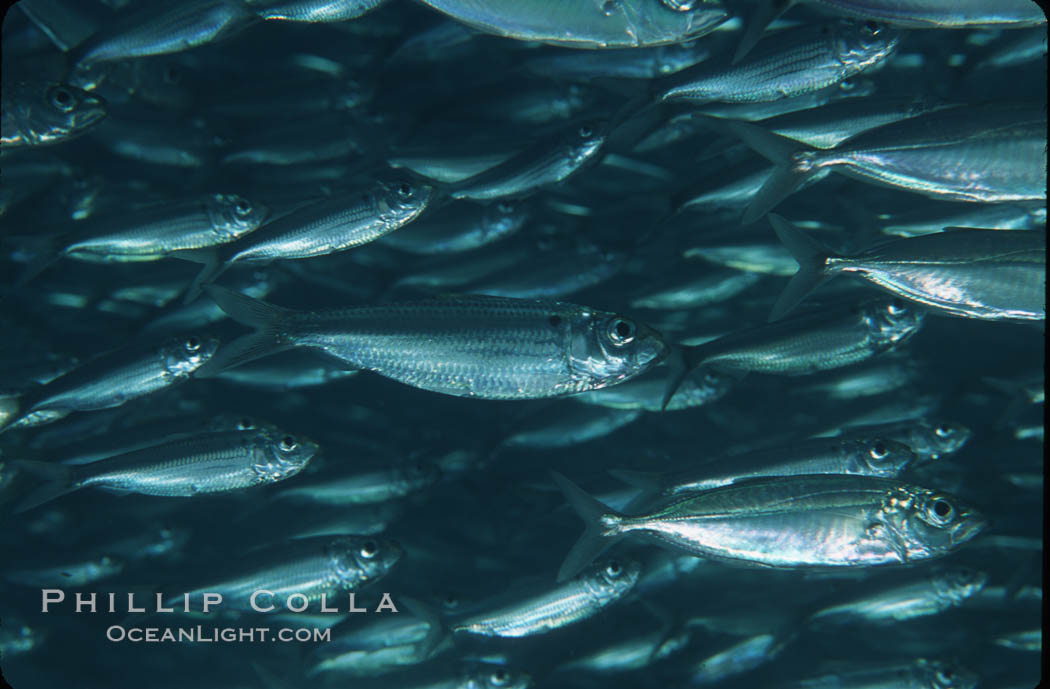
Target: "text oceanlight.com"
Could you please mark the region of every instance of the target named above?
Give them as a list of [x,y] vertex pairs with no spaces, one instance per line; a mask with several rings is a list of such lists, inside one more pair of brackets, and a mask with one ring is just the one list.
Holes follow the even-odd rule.
[[113,625],[106,629],[106,637],[110,642],[155,643],[173,642],[190,643],[212,643],[297,642],[329,642],[331,637],[331,629],[304,628],[230,627],[214,628],[204,627],[200,625],[183,627],[126,627],[119,625]]

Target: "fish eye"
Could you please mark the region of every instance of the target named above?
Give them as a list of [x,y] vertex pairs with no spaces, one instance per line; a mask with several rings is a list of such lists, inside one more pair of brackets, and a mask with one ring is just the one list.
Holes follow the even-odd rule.
[[241,199],[236,202],[234,207],[236,214],[240,216],[244,216],[248,215],[251,211],[251,205],[245,199]]
[[939,671],[938,671],[936,676],[939,683],[946,686],[950,686],[954,679],[954,672],[949,669],[944,669]]
[[498,212],[502,214],[508,214],[513,212],[514,208],[513,204],[505,201],[498,202],[497,208]]
[[238,430],[250,430],[255,428],[255,425],[251,418],[243,417],[238,420],[237,426]]
[[362,557],[368,559],[374,558],[378,551],[378,545],[373,541],[369,540],[362,545],[359,552]]
[[683,12],[692,11],[696,5],[696,0],[663,0],[663,4],[671,10]]
[[945,500],[938,498],[932,504],[928,510],[928,512],[935,522],[943,524],[949,522],[954,514],[954,510],[951,504]]
[[712,371],[707,371],[704,375],[704,382],[713,385],[719,383],[719,377]]
[[888,312],[891,316],[900,316],[907,312],[907,306],[902,300],[894,299],[889,304],[887,308]]
[[413,190],[411,186],[407,183],[402,183],[397,187],[397,192],[401,197],[405,198],[409,198],[413,195]]
[[881,28],[876,22],[869,21],[864,24],[864,28],[872,35],[876,35],[880,32]]
[[496,670],[490,674],[490,682],[492,685],[497,687],[504,686],[508,683],[510,678],[509,673],[503,670]]
[[607,0],[601,4],[601,12],[607,16],[611,16],[616,10],[619,3],[615,0]]
[[888,456],[889,452],[884,443],[880,442],[876,442],[870,450],[870,455],[875,459],[882,459]]
[[840,90],[845,91],[850,91],[856,88],[856,84],[851,80],[845,80],[839,84]]
[[945,438],[951,435],[951,428],[943,424],[936,427],[934,432],[937,436],[941,438]]
[[622,573],[623,569],[619,562],[614,560],[612,561],[606,566],[605,571],[610,577],[618,577]]
[[607,329],[607,335],[610,341],[616,345],[624,345],[628,344],[634,340],[636,333],[636,327],[632,322],[621,318],[616,318],[611,320]]
[[581,138],[588,138],[592,136],[594,132],[592,128],[588,125],[583,125],[579,128],[578,133]]
[[295,438],[289,435],[283,438],[280,442],[280,449],[286,452],[290,452],[294,450],[299,446]]
[[72,110],[74,106],[74,98],[72,93],[65,88],[57,87],[50,92],[50,103],[63,112],[68,112]]
[[189,352],[197,352],[200,348],[201,344],[198,338],[194,337],[191,337],[186,340],[184,344],[184,348]]

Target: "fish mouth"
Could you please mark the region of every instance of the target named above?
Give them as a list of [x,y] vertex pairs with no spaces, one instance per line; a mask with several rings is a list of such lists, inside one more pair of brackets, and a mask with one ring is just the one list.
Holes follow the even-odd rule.
[[972,539],[991,525],[988,519],[979,515],[972,515],[958,526],[952,535],[952,540],[958,544],[964,543]]

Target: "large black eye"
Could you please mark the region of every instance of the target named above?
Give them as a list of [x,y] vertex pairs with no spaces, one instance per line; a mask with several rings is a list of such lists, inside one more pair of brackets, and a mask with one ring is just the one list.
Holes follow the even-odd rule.
[[870,451],[872,458],[877,459],[882,459],[888,456],[889,452],[887,448],[884,443],[880,442],[876,442],[872,447]]
[[497,670],[490,674],[490,682],[492,686],[499,687],[505,686],[509,682],[510,678],[509,673],[503,670]]
[[235,210],[236,214],[240,216],[244,216],[248,215],[251,211],[251,205],[247,201],[243,199],[239,199],[235,204]]
[[194,337],[190,337],[184,342],[184,347],[187,351],[192,353],[197,352],[200,348],[201,344],[198,338]]
[[397,192],[400,196],[404,198],[409,198],[413,195],[413,190],[411,186],[407,183],[403,183],[398,186]]
[[377,544],[373,541],[369,540],[362,545],[360,551],[360,555],[364,558],[369,559],[374,558],[378,551]]
[[934,521],[938,523],[948,523],[954,514],[954,509],[950,503],[943,499],[936,499],[929,508],[929,512]]
[[624,345],[633,341],[636,334],[636,328],[632,321],[620,318],[615,318],[611,320],[607,329],[607,335],[610,341],[616,345]]
[[900,316],[907,312],[907,305],[902,300],[894,299],[889,304],[887,308],[888,312],[891,316]]
[[280,449],[286,452],[290,452],[294,450],[299,446],[295,438],[289,435],[284,437],[280,442]]
[[864,29],[872,35],[876,35],[880,32],[881,28],[876,22],[869,21],[864,24]]
[[580,137],[585,139],[590,137],[594,134],[592,127],[588,125],[583,125],[579,128],[578,133]]
[[606,16],[610,16],[616,11],[618,3],[614,0],[605,0],[601,6],[601,10]]
[[50,101],[52,105],[63,112],[68,112],[73,109],[75,100],[72,93],[69,90],[62,87],[54,87],[50,93]]
[[250,430],[255,428],[255,425],[252,419],[247,417],[243,417],[238,420],[237,426],[238,430]]
[[951,435],[951,428],[943,424],[936,427],[935,433],[938,437],[945,438]]
[[617,577],[621,574],[623,570],[621,565],[617,561],[613,560],[606,566],[605,570],[608,575],[613,578]]

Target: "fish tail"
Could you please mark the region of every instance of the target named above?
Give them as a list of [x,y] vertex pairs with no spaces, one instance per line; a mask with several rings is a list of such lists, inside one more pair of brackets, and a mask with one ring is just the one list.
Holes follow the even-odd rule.
[[623,512],[629,514],[645,505],[659,494],[661,487],[660,474],[655,472],[646,472],[614,469],[609,471],[612,476],[635,488],[641,489],[639,493],[623,508]]
[[796,0],[759,0],[748,20],[746,28],[734,54],[732,64],[737,64],[759,41],[766,28],[794,4]]
[[796,164],[796,158],[804,153],[810,153],[818,150],[805,144],[768,131],[757,125],[736,121],[726,122],[725,127],[755,151],[775,164],[776,167],[752,200],[742,218],[743,224],[749,224],[759,219],[786,198],[819,176],[826,174],[826,169],[812,162],[806,165]]
[[552,477],[563,492],[569,503],[585,523],[585,528],[583,533],[566,557],[559,571],[557,580],[561,582],[571,578],[581,571],[612,544],[612,538],[617,535],[616,527],[622,516],[588,494],[562,475],[552,471]]
[[216,285],[208,285],[203,288],[223,311],[237,322],[255,328],[256,332],[241,337],[221,347],[212,358],[195,372],[196,377],[212,377],[221,371],[295,346],[282,333],[282,323],[290,311]]
[[68,466],[47,462],[24,460],[16,460],[12,463],[18,468],[42,479],[46,482],[31,492],[15,506],[14,513],[22,513],[64,495],[83,487],[75,478],[73,469]]
[[770,317],[771,322],[779,319],[788,313],[812,291],[829,277],[826,268],[827,258],[837,255],[824,245],[813,239],[779,215],[770,215],[770,221],[777,236],[799,265],[799,269],[793,276],[773,307]]
[[222,259],[218,250],[214,248],[177,251],[170,254],[172,257],[204,264],[202,269],[187,288],[183,303],[190,304],[200,296],[204,286],[213,283],[229,266],[229,262]]
[[413,598],[401,597],[401,601],[408,610],[419,619],[427,623],[428,629],[426,636],[415,645],[416,659],[421,662],[427,660],[450,631],[435,609]]

